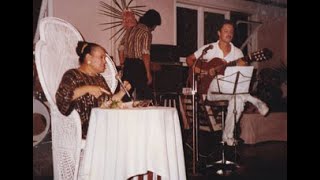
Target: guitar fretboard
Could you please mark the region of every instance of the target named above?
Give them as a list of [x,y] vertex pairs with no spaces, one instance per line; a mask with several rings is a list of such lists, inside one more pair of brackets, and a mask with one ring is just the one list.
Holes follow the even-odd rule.
[[[235,60],[228,63],[227,64],[226,66],[236,66],[238,61],[242,58]],[[248,55],[244,57],[243,56],[244,61],[249,62],[251,61],[251,57],[252,56]]]
[[227,62],[227,66],[236,66],[238,60],[234,60],[236,61],[232,61],[228,63]]

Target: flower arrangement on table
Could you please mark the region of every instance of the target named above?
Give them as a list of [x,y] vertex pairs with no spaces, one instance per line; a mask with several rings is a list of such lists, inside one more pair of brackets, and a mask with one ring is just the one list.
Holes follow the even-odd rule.
[[120,100],[107,100],[109,101],[105,101],[100,107],[102,108],[111,109],[117,109],[132,108],[143,107],[147,107],[151,105],[152,106],[153,104],[151,100],[145,100],[135,101],[125,102],[125,103]]
[[110,101],[105,101],[101,106],[101,108],[109,108],[111,109],[124,108],[123,102],[120,100],[108,100]]

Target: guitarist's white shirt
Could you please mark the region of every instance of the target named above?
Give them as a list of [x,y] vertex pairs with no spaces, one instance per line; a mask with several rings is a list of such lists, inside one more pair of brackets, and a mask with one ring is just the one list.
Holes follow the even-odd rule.
[[204,49],[210,45],[213,45],[213,48],[208,50],[206,54],[202,58],[208,62],[214,58],[218,57],[219,58],[223,59],[228,62],[233,61],[240,58],[244,57],[243,53],[240,49],[236,47],[230,42],[231,48],[231,50],[228,55],[224,57],[223,55],[223,51],[220,48],[218,44],[219,41],[216,41],[218,42],[208,44],[203,46],[196,51],[195,50],[194,54],[197,60],[200,57]]

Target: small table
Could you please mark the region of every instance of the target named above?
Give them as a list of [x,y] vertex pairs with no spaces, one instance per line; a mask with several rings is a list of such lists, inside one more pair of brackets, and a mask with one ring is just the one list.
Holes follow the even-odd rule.
[[133,176],[151,171],[155,174],[160,176],[164,180],[186,180],[186,175],[184,157],[181,132],[177,110],[170,107],[146,107],[142,108],[116,109],[107,109],[95,108],[92,110],[84,154],[80,168],[79,175],[79,179],[96,180],[125,180]]

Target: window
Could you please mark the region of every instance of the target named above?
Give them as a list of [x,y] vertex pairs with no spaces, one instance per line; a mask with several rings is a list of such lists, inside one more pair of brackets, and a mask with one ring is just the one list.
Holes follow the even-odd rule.
[[198,19],[197,18],[197,10],[177,7],[177,36],[177,44],[180,50],[181,56],[185,57],[192,53],[189,52],[194,52],[198,47],[198,38],[197,33],[198,35],[197,23]]
[[[243,13],[216,9],[199,6],[189,5],[177,3],[176,10],[176,31],[177,29],[176,43],[180,50],[180,56],[185,57],[191,54],[197,50],[197,49],[206,44],[217,41],[218,39],[217,30],[218,32],[218,25],[226,19],[229,19],[234,22],[236,26],[235,31],[233,42],[234,45],[240,48],[241,46],[246,40],[248,36],[248,24],[238,23],[236,22],[240,20],[247,21],[250,15]],[[247,52],[247,45],[242,49],[245,55]]]

